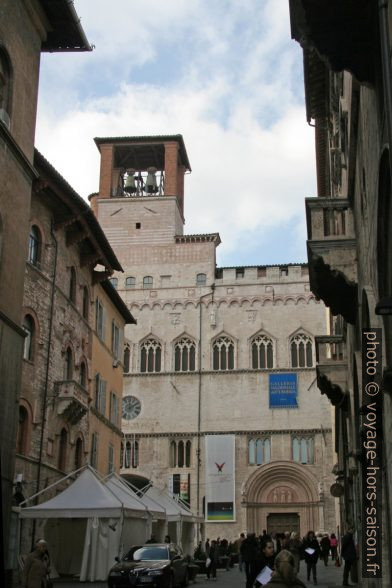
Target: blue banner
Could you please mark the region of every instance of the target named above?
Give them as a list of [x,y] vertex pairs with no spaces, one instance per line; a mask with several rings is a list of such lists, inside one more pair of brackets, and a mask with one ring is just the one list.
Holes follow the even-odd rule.
[[288,373],[284,374],[269,374],[269,408],[294,408],[298,407],[297,400],[297,374],[293,373]]

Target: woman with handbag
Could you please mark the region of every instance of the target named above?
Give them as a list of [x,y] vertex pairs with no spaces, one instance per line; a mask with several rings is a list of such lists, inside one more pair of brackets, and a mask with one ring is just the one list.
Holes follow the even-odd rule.
[[22,573],[22,588],[49,588],[48,584],[52,584],[49,575],[50,567],[48,550],[46,541],[40,540],[36,542],[34,551],[27,556]]

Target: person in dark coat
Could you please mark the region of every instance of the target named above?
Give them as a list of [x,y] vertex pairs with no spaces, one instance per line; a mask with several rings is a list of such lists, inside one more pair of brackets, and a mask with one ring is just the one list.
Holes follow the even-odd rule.
[[321,558],[323,559],[325,566],[328,566],[328,558],[331,546],[331,543],[327,533],[325,534],[324,534],[320,542],[321,554]]
[[353,536],[353,530],[350,526],[342,539],[341,550],[341,555],[344,560],[343,581],[343,586],[349,586],[348,580],[350,571],[353,564],[357,560],[357,555],[354,541]]
[[297,578],[296,563],[293,554],[286,550],[281,550],[275,559],[275,570],[271,579],[268,585],[272,588],[287,588],[288,585],[292,588],[305,588],[305,584],[301,580]]
[[299,537],[299,533],[293,531],[291,534],[290,539],[288,543],[288,551],[290,551],[294,557],[296,564],[296,568],[298,574],[300,567],[300,562],[302,551],[302,542]]
[[[272,571],[274,568],[275,558],[276,556],[272,540],[265,540],[262,544],[262,548],[256,563],[256,577],[267,565]],[[262,585],[256,580],[254,585],[258,587]]]
[[242,542],[240,550],[241,550],[242,560],[245,568],[246,578],[246,588],[252,588],[257,574],[256,574],[258,555],[258,543],[255,534],[248,534],[245,540]]
[[[313,576],[313,580],[315,585],[317,584],[317,562],[320,555],[320,547],[318,542],[313,531],[309,531],[303,543],[302,547],[302,551],[307,567],[307,580],[310,581],[310,576],[312,571]],[[306,552],[307,548],[314,551],[312,553]]]
[[210,559],[210,565],[206,567],[207,579],[209,580],[212,574],[212,579],[216,581],[216,575],[219,557],[218,549],[218,545],[216,541],[212,540],[209,550],[208,558]]
[[47,544],[44,540],[39,540],[35,545],[34,551],[27,556],[22,573],[22,580],[21,582],[22,588],[42,588],[46,586],[49,572],[49,560]]

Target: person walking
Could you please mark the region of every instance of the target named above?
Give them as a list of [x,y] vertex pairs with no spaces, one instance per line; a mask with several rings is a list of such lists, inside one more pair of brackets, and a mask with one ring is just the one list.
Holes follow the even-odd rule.
[[208,560],[209,558],[210,562],[208,566],[206,566],[207,579],[210,580],[211,576],[213,580],[216,580],[216,577],[218,561],[219,556],[218,551],[218,546],[216,541],[212,539],[209,549]]
[[302,542],[299,537],[299,533],[293,531],[291,534],[290,539],[288,543],[288,551],[290,551],[294,557],[296,565],[296,569],[297,573],[299,573],[302,548]]
[[292,588],[305,588],[305,584],[301,580],[297,578],[296,563],[293,554],[286,550],[281,550],[277,555],[275,559],[275,564],[274,566],[275,570],[268,585],[274,588],[286,588],[288,585]]
[[337,548],[338,542],[335,534],[333,532],[330,537],[331,555],[332,560],[336,560],[337,556]]
[[48,548],[46,541],[42,540],[36,542],[34,551],[29,554],[26,558],[22,573],[22,580],[21,582],[22,588],[45,588],[49,579],[50,565],[49,561]]
[[313,531],[309,531],[303,543],[302,550],[303,554],[307,567],[307,580],[310,581],[310,576],[312,571],[314,584],[317,585],[317,562],[320,555],[320,549],[319,544],[317,540]]
[[258,543],[255,535],[256,534],[252,533],[247,535],[246,539],[242,542],[241,546],[241,550],[242,560],[244,564],[245,568],[246,578],[246,588],[252,588],[256,577],[256,568],[258,557]]
[[348,527],[346,534],[342,537],[341,555],[344,560],[343,581],[343,586],[351,586],[348,582],[349,576],[350,571],[353,564],[356,560],[357,556],[355,545],[353,537],[353,531],[352,527]]
[[237,541],[238,554],[239,568],[238,568],[240,572],[242,572],[243,566],[243,562],[241,550],[241,546],[243,542],[245,539],[245,535],[244,533],[240,533],[240,536],[238,540]]
[[331,546],[331,543],[327,533],[325,533],[322,538],[320,542],[321,554],[321,558],[323,559],[325,567],[326,566],[328,566],[328,558]]
[[[266,566],[273,570],[275,561],[276,553],[275,555],[274,545],[272,541],[267,539],[262,544],[262,548],[256,563],[255,573],[256,577]],[[254,585],[258,587],[262,585],[256,580]]]

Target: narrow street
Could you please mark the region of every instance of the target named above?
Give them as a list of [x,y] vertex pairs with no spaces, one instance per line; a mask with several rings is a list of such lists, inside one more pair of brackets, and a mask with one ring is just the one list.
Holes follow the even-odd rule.
[[[217,581],[208,580],[204,574],[197,576],[196,580],[189,585],[196,588],[206,588],[216,586],[216,588],[245,588],[245,575],[238,570],[238,565],[227,572],[219,569],[217,575]],[[326,567],[320,562],[317,567],[318,583],[318,588],[334,588],[342,585],[343,567],[337,568],[331,564]],[[55,580],[55,587],[62,588],[75,588],[81,583],[57,580]],[[309,582],[306,581],[306,571],[303,564],[298,577],[304,582],[307,587],[314,586],[313,581]],[[83,586],[91,586],[91,588],[104,588],[108,585],[103,582],[98,582],[94,583],[83,583]],[[361,585],[357,584],[355,586],[359,587]]]

